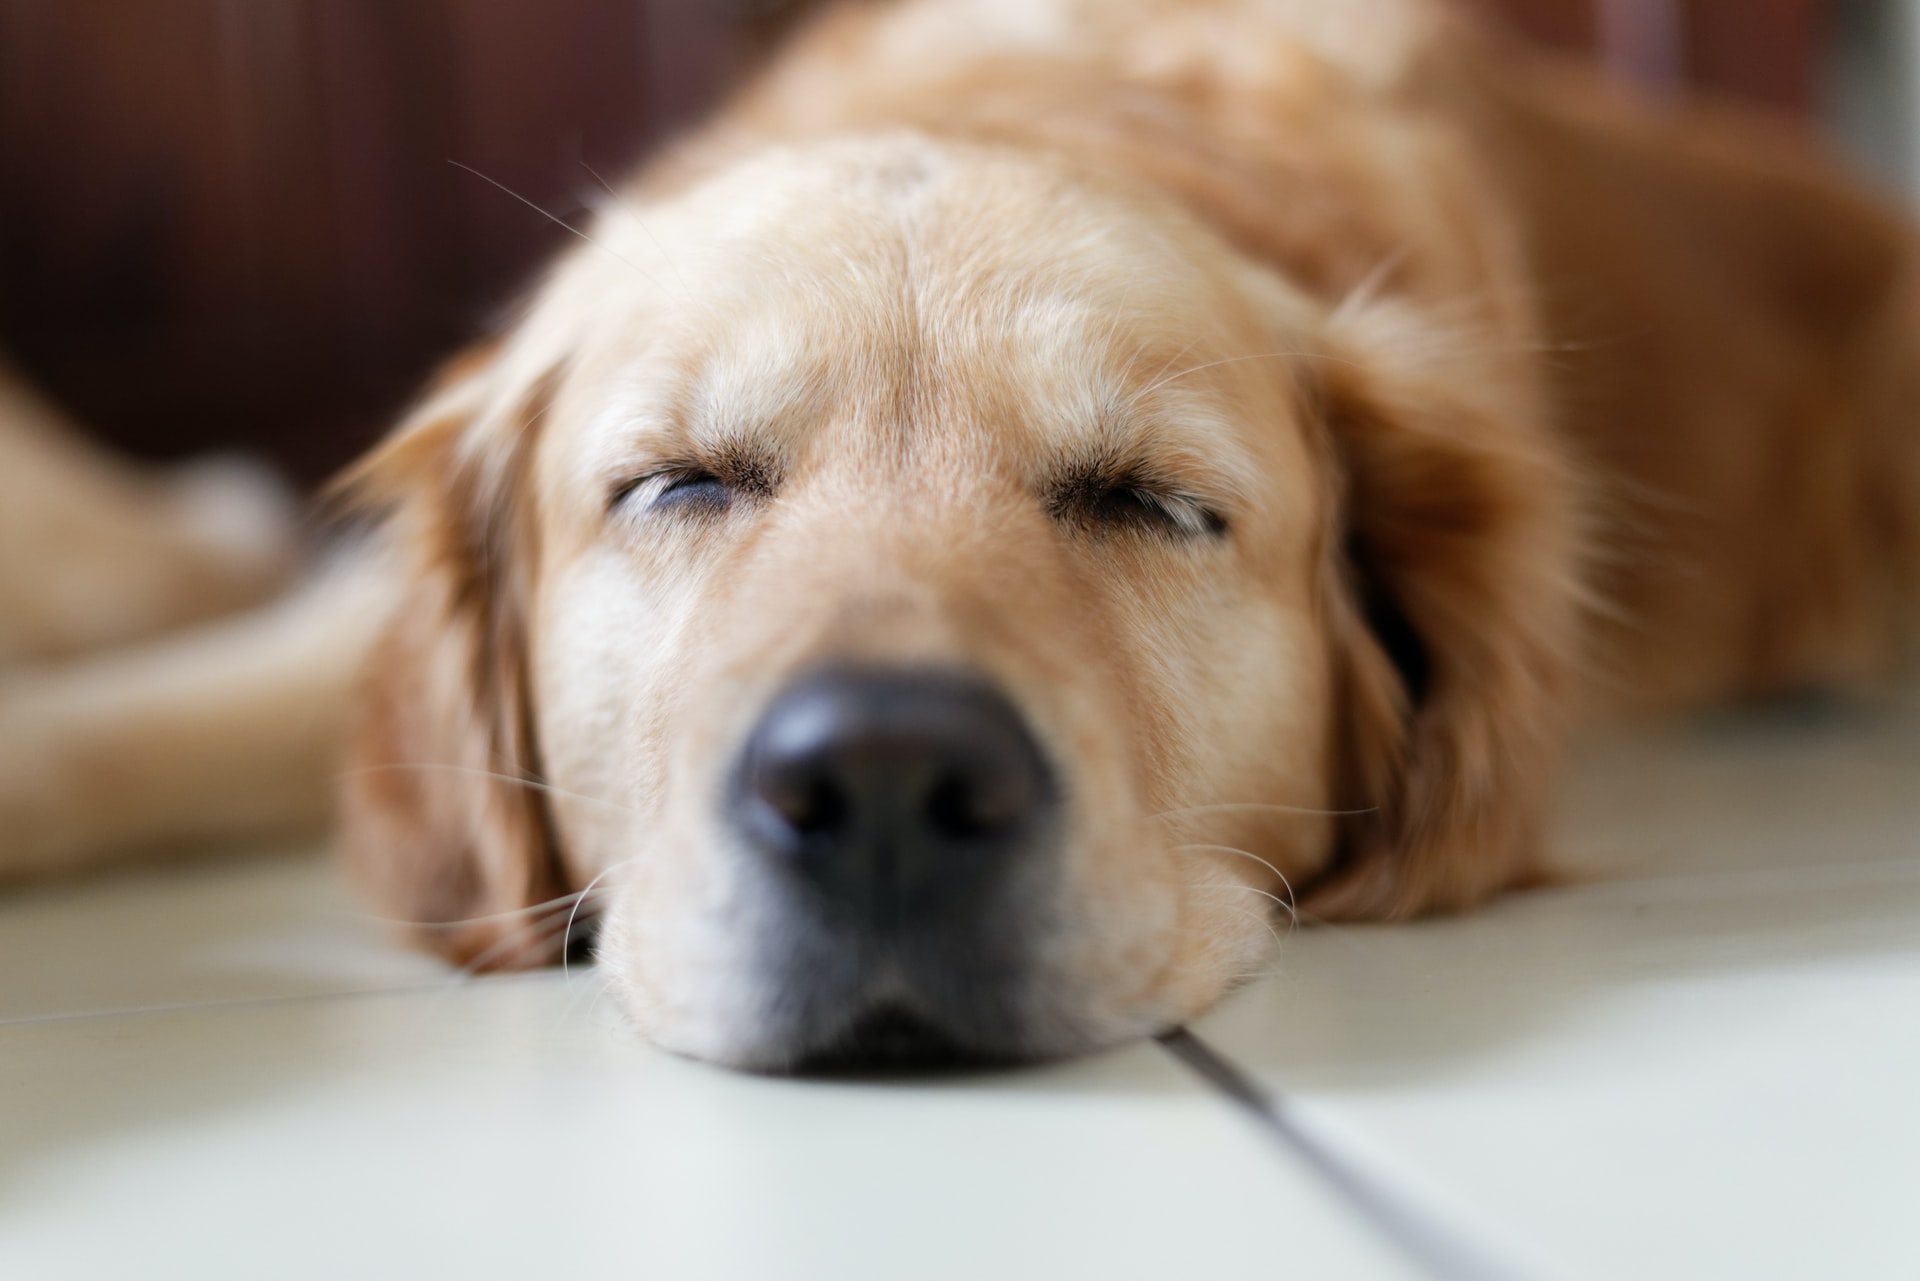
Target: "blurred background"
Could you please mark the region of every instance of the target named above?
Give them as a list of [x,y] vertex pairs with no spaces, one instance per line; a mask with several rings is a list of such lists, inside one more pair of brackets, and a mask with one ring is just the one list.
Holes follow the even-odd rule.
[[[0,0],[0,347],[109,443],[148,459],[239,447],[268,455],[303,484],[321,480],[380,434],[435,360],[482,327],[567,233],[493,183],[567,218],[655,142],[696,117],[809,7],[796,0]],[[1920,17],[1916,0],[1463,0],[1526,34],[1663,93],[1703,88],[1756,100],[1838,134],[1890,183],[1911,191],[1920,179]]]

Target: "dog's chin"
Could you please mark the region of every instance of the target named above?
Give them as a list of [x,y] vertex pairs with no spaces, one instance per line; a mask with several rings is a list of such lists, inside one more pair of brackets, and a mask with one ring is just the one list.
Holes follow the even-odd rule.
[[[732,899],[734,911],[676,935],[634,929],[631,903],[616,901],[597,955],[638,1032],[670,1053],[738,1070],[771,1075],[906,1075],[987,1070],[1076,1057],[1155,1034],[1187,1012],[1126,967],[1072,967],[1058,914],[1048,908],[1063,896],[1045,877],[1009,882],[1002,897],[971,918],[934,916],[890,926],[855,920],[776,884],[746,880]],[[1135,985],[1124,998],[1107,985],[1130,979]]]
[[879,1003],[862,1012],[823,1044],[799,1056],[784,1070],[797,1076],[856,1076],[930,1075],[1011,1066],[1032,1057],[1011,1052],[1004,1046],[989,1046],[969,1039],[912,1007],[896,1003]]
[[909,1077],[986,1071],[1074,1057],[1154,1032],[1159,1025],[1150,1019],[1126,1027],[1092,1028],[1057,1011],[1042,1017],[1031,1001],[1010,997],[1004,1000],[983,985],[964,1006],[944,1008],[891,985],[884,989],[826,991],[814,986],[772,991],[751,1011],[737,1007],[727,1016],[663,1020],[634,1019],[643,1035],[670,1053],[756,1074],[819,1077]]
[[833,1034],[805,1045],[763,1043],[741,1054],[708,1060],[730,1068],[762,1075],[825,1079],[916,1079],[984,1073],[1073,1058],[1103,1048],[1105,1042],[1087,1039],[1048,1038],[1047,1042],[970,1039],[909,1008],[881,1005],[859,1015]]
[[735,1070],[763,1075],[823,1078],[913,1078],[988,1072],[1082,1057],[1155,1035],[1180,1020],[1164,1011],[1140,1011],[1137,1017],[1092,1022],[1054,1011],[1048,1017],[1018,1016],[984,1002],[958,1017],[909,998],[892,997],[847,1003],[831,1016],[823,1013],[818,999],[802,1002],[812,1016],[797,1019],[795,1005],[754,1019],[714,1021],[671,1027],[641,1027],[642,1033],[668,1052]]

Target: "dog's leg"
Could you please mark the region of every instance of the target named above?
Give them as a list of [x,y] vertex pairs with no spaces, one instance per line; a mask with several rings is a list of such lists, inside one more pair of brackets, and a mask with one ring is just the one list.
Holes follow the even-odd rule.
[[137,468],[90,446],[73,426],[0,362],[0,664],[49,658],[109,646],[254,605],[283,589],[295,569],[298,527],[296,503],[264,470],[235,460],[214,460],[156,472]]
[[0,680],[0,877],[75,870],[142,852],[188,848],[318,830],[327,816],[349,688],[385,606],[373,565],[342,568],[270,608],[180,633],[155,644],[57,665],[16,669]]

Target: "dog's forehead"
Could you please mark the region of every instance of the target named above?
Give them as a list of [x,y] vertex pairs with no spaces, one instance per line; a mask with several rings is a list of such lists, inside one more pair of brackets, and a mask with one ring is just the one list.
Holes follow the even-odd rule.
[[903,265],[919,268],[923,279],[940,280],[946,269],[966,275],[995,269],[1064,276],[1110,265],[1119,257],[1165,268],[1193,256],[1164,223],[1128,212],[1126,201],[1060,162],[993,145],[959,142],[903,131],[869,136],[844,136],[767,149],[732,163],[650,207],[651,230],[627,220],[625,231],[689,266],[736,278],[740,268],[782,266],[836,276],[856,284],[895,279]]
[[626,303],[576,308],[602,317],[574,361],[593,390],[573,417],[604,449],[621,450],[633,436],[668,435],[691,441],[796,436],[879,407],[901,431],[934,423],[991,422],[1064,447],[1077,442],[1103,445],[1145,420],[1149,395],[1177,410],[1152,417],[1158,436],[1178,435],[1183,419],[1217,437],[1204,392],[1222,378],[1178,379],[1188,369],[1260,354],[1272,341],[1237,285],[1231,258],[1172,210],[1148,209],[1018,156],[902,135],[772,151],[658,204],[607,209],[594,232],[603,246],[592,288],[623,295]]

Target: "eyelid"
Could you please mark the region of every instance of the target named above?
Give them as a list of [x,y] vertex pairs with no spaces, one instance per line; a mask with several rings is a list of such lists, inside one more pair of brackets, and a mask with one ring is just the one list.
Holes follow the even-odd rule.
[[676,484],[682,482],[720,479],[705,467],[692,463],[675,463],[660,466],[634,476],[628,477],[614,484],[609,495],[608,508],[610,512],[637,503],[650,505],[664,495]]
[[1194,537],[1218,536],[1225,533],[1226,521],[1218,512],[1197,498],[1185,494],[1136,487],[1134,493],[1155,508],[1177,527],[1182,534]]
[[714,483],[730,497],[761,501],[775,495],[783,472],[777,461],[745,442],[722,441],[677,457],[671,456],[618,477],[609,487],[609,512],[642,498],[650,502],[670,493],[676,482]]
[[1189,539],[1224,537],[1229,525],[1219,510],[1207,501],[1162,482],[1149,473],[1129,468],[1089,467],[1069,474],[1055,485],[1046,500],[1051,516],[1097,531],[1158,525],[1162,532]]

